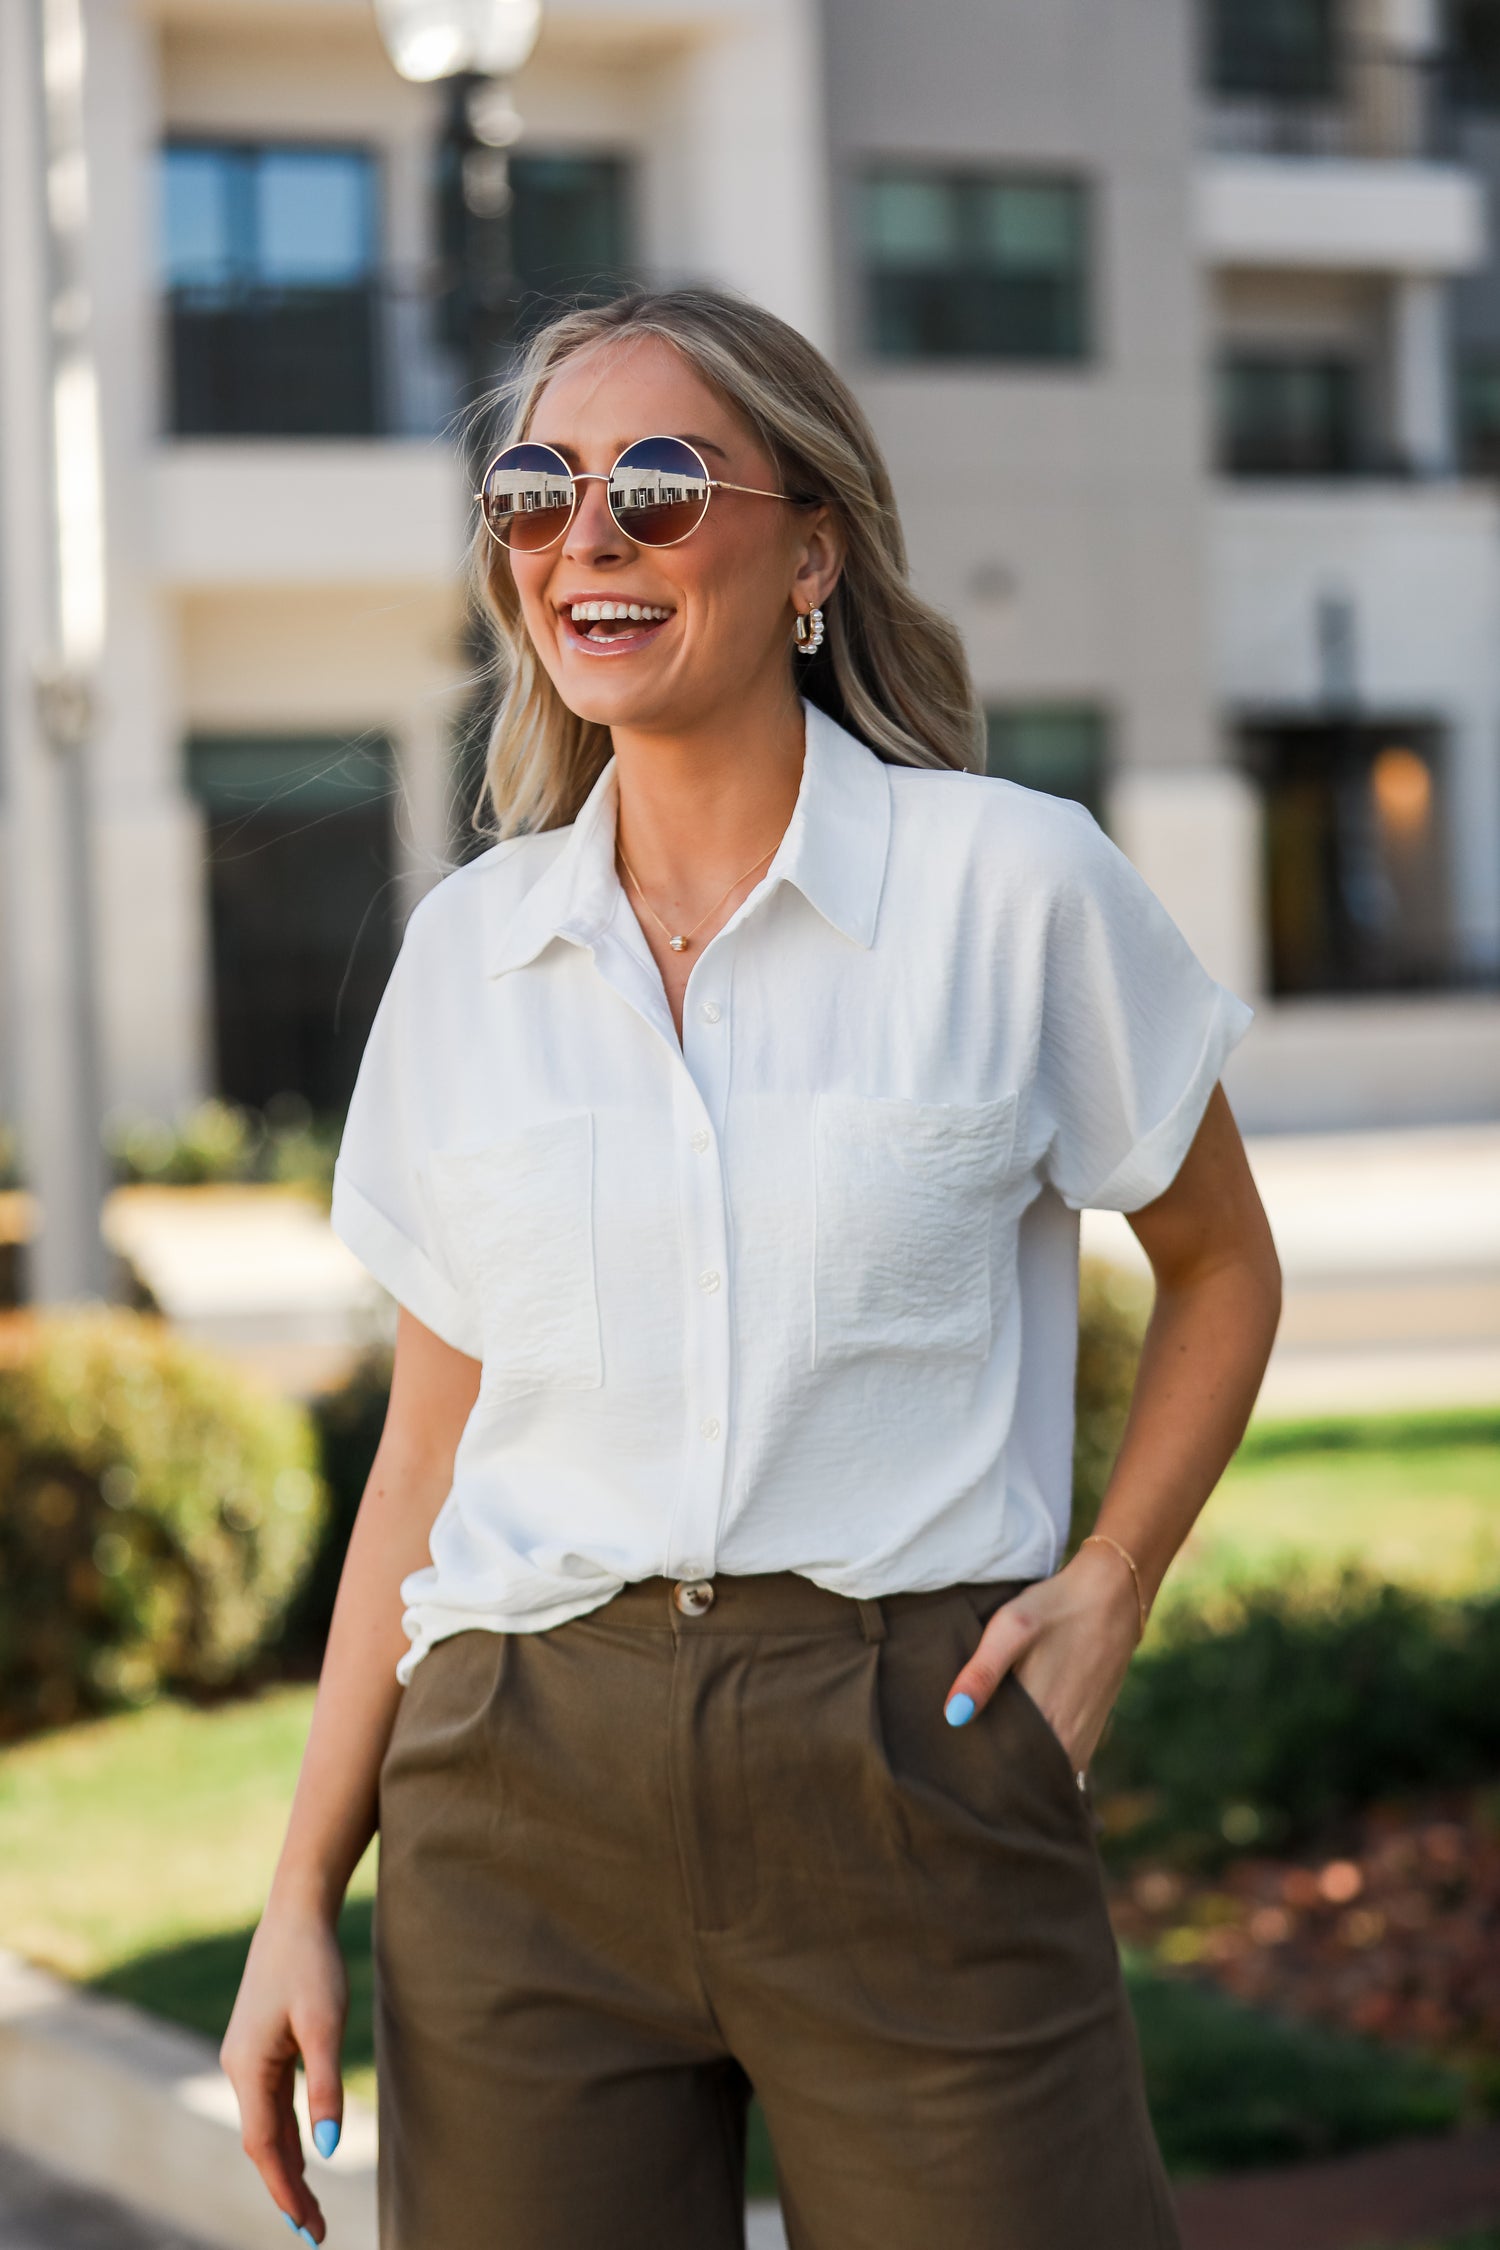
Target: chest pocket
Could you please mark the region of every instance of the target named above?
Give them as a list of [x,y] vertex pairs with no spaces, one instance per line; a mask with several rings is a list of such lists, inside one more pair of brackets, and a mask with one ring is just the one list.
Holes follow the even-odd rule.
[[594,1389],[603,1379],[594,1243],[594,1121],[591,1111],[579,1111],[528,1127],[469,1152],[438,1152],[428,1163],[432,1194],[448,1241],[479,1307],[482,1338],[481,1398],[532,1384]]
[[992,1226],[1012,1153],[1019,1096],[1014,1092],[981,1104],[941,1104],[826,1093],[817,1096],[812,1117],[815,1197],[812,1364],[819,1368],[873,1353],[984,1357],[994,1332]]

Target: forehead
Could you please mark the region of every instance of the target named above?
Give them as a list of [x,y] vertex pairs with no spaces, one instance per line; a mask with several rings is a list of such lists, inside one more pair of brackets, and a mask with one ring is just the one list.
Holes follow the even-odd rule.
[[641,436],[664,432],[699,431],[728,448],[743,451],[751,438],[736,414],[675,347],[654,336],[602,340],[574,355],[552,374],[538,397],[527,433],[534,440],[556,444],[598,443],[618,448]]

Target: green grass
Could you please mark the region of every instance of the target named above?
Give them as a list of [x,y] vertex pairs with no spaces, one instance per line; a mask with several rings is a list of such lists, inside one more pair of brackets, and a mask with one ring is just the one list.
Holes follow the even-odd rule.
[[[169,1699],[143,1710],[58,1731],[0,1753],[0,1943],[216,2039],[222,2035],[277,1854],[310,1718],[312,1689],[286,1686],[206,1711]],[[1169,1576],[1162,1599],[1200,1598],[1233,1579],[1336,1564],[1352,1553],[1396,1579],[1455,1594],[1500,1578],[1500,1420],[1492,1413],[1254,1428]],[[1354,2147],[1453,2122],[1463,2099],[1458,2077],[1420,2059],[1269,2016],[1126,1957],[1126,1971],[1158,2134],[1176,2177]],[[352,1987],[344,2055],[349,2090],[374,2098],[369,1938],[376,1846],[357,1869],[340,1926]],[[775,2173],[759,2107],[751,2116],[751,2192],[772,2193]],[[1412,2246],[1412,2250],[1500,2250],[1500,2239],[1478,2234],[1460,2244]]]
[[1334,1571],[1345,1560],[1361,1560],[1379,1576],[1442,1596],[1459,1596],[1500,1582],[1500,1412],[1477,1410],[1253,1425],[1167,1574],[1159,1598],[1160,1605],[1202,1600],[1231,1584]]
[[1370,2040],[1247,2007],[1209,1986],[1147,1968],[1130,1947],[1122,1950],[1152,2113],[1166,2165],[1177,2181],[1340,2154],[1410,2135],[1451,2130],[1466,2113],[1467,2091],[1463,2075],[1435,2060],[1395,2050]]
[[[203,1711],[167,1697],[145,1709],[50,1732],[7,1750],[0,1759],[0,1941],[30,1958],[218,2038],[224,2030],[244,1959],[273,1872],[311,1715],[313,1690],[290,1686]],[[368,1922],[377,1851],[372,1845],[354,1874],[344,1918],[351,1969],[351,2049],[361,2090],[373,2094],[368,2017]]]

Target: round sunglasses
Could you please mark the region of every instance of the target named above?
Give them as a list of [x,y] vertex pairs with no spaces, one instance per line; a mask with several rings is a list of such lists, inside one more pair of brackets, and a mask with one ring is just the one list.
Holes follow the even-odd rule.
[[643,547],[666,547],[682,542],[703,522],[714,490],[728,490],[810,506],[811,502],[794,495],[712,478],[699,452],[684,439],[654,435],[635,441],[621,452],[609,472],[574,472],[560,453],[545,443],[523,442],[506,447],[488,464],[476,495],[490,536],[507,549],[532,553],[552,546],[564,535],[573,516],[583,481],[604,481],[610,516],[625,537]]

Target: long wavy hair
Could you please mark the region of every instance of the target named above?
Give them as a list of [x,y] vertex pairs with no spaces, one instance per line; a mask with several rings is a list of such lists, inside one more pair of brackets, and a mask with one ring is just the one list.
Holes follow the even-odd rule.
[[[573,355],[606,341],[652,336],[672,345],[754,433],[775,462],[787,491],[815,495],[827,505],[846,541],[842,575],[826,606],[823,648],[808,660],[787,649],[799,691],[888,763],[973,770],[982,765],[982,719],[959,633],[949,619],[918,597],[908,582],[905,546],[889,475],[870,424],[843,379],[797,330],[762,307],[718,287],[636,290],[599,306],[569,310],[535,332],[506,384],[485,403],[485,419],[500,446],[524,439],[544,384]],[[529,638],[507,556],[479,521],[471,552],[477,600],[493,629],[499,693],[473,826],[500,838],[570,823],[612,752],[608,728],[575,715],[562,701]],[[493,809],[493,828],[483,820],[485,798]]]

